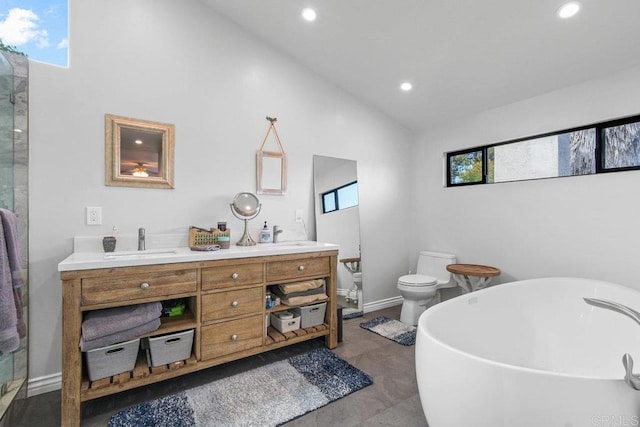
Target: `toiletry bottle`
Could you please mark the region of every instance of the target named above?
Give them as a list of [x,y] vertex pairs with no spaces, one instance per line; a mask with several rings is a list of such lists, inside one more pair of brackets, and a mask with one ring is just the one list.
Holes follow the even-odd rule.
[[266,221],[265,220],[264,225],[264,226],[260,233],[259,238],[260,243],[269,243],[272,241],[271,236],[271,231],[268,226]]

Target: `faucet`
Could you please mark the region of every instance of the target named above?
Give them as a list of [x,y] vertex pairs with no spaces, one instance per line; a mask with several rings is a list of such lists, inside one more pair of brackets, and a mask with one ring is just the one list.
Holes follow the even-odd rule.
[[[600,299],[583,297],[583,298],[586,303],[594,306],[611,310],[627,316],[634,320],[636,323],[640,324],[640,313],[633,309],[622,304],[612,301]],[[632,357],[629,353],[625,353],[622,358],[622,362],[625,369],[625,381],[629,386],[635,390],[640,390],[640,376],[633,374],[633,364],[634,362]]]
[[145,229],[143,228],[139,228],[138,231],[138,250],[141,251],[145,250]]
[[278,234],[282,233],[284,231],[279,226],[275,225],[273,227],[273,243],[277,243],[278,241]]

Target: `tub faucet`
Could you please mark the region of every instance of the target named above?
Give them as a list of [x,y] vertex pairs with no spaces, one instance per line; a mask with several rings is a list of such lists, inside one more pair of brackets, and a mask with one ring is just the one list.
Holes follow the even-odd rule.
[[283,232],[283,229],[276,225],[274,225],[273,228],[273,243],[277,243],[278,241],[278,235]]
[[[587,298],[583,298],[586,303],[594,306],[611,310],[627,316],[634,320],[636,323],[640,324],[640,313],[633,309],[617,302],[607,300],[592,298]],[[625,369],[625,381],[629,386],[635,390],[640,390],[640,376],[633,374],[633,364],[634,362],[632,357],[629,353],[625,353],[622,358],[622,362]]]
[[145,250],[145,229],[143,228],[139,228],[138,231],[138,250],[141,251]]

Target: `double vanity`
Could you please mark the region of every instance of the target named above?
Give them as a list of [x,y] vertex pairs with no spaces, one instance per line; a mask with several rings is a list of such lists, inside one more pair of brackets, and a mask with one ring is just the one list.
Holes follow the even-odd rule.
[[[96,252],[74,253],[58,265],[62,281],[63,309],[62,426],[80,426],[82,402],[160,381],[285,346],[324,336],[326,345],[330,349],[337,347],[337,245],[304,241],[230,248],[212,252],[198,252],[185,248],[177,248],[108,253]],[[144,336],[155,336],[190,330],[194,331],[192,351],[189,359],[157,367],[149,367],[142,351],[133,371],[94,381],[88,379],[86,365],[79,347],[83,317],[89,311],[156,301],[168,301],[184,298],[187,308],[183,314],[175,317],[162,317],[159,330]],[[281,333],[266,324],[266,318],[270,313],[291,308],[283,304],[267,309],[265,305],[267,286],[312,279],[325,279],[328,298],[324,322],[317,326]]]

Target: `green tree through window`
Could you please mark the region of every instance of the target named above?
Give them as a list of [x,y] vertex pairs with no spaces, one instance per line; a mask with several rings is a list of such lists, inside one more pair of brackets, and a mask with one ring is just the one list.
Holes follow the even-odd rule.
[[471,152],[458,154],[450,157],[449,163],[450,169],[450,182],[454,184],[473,183],[482,182],[483,168],[482,169],[483,160],[482,151],[473,151]]

